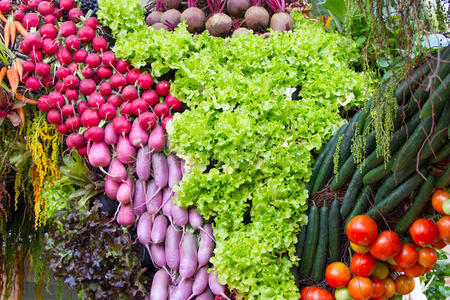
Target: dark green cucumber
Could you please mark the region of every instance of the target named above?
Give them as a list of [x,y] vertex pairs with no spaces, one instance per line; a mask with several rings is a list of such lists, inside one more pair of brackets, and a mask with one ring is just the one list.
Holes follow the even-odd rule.
[[308,227],[307,224],[306,224],[301,227],[300,235],[299,233],[298,238],[298,240],[296,250],[296,256],[300,258],[301,258],[303,253],[305,241],[306,240],[307,228]]
[[363,185],[362,179],[364,174],[361,170],[360,168],[357,168],[353,175],[344,197],[340,211],[341,217],[346,218],[349,214],[350,213],[356,198],[362,185]]
[[316,205],[314,204],[310,207],[310,211],[308,217],[308,225],[306,238],[302,257],[300,269],[300,277],[305,278],[309,277],[312,269],[313,261],[316,250],[318,240],[319,232],[319,211]]
[[391,168],[395,160],[391,159],[390,159],[388,163],[384,163],[366,173],[363,178],[363,182],[365,185],[374,184],[378,182],[385,177],[391,173]]
[[340,143],[339,147],[338,160],[338,164],[337,168],[340,168],[349,156],[351,151],[350,151],[353,137],[356,129],[357,124],[356,123],[358,120],[360,116],[361,112],[359,110],[353,117],[349,123],[343,135],[343,137]]
[[366,104],[362,110],[358,120],[356,124],[356,129],[360,134],[363,133],[364,127],[365,122],[370,113],[371,107],[373,100],[373,96]]
[[332,144],[321,165],[313,186],[311,194],[312,195],[318,191],[323,188],[323,187],[329,179],[332,173],[333,167],[333,156],[335,152],[337,143],[339,138],[344,132],[348,125],[343,125],[339,130],[337,134],[332,138],[335,138]]
[[450,155],[450,143],[448,140],[444,146],[443,146],[432,160],[430,160],[430,163],[439,163]]
[[[419,160],[422,161],[432,156],[436,152],[440,150],[443,145],[448,141],[447,132],[446,128],[450,125],[450,102],[445,105],[440,117],[434,130],[434,132],[428,140],[424,147],[422,149],[419,155]],[[450,90],[450,85],[449,88]]]
[[381,215],[384,215],[389,213],[393,210],[405,199],[424,181],[420,174],[415,174],[402,184],[398,187],[390,194],[381,201],[375,204],[366,214],[376,220],[378,220]]
[[349,221],[354,217],[358,215],[364,214],[366,212],[370,205],[370,199],[373,198],[373,185],[366,185],[360,193],[352,210],[348,216],[345,224],[344,229],[346,228]]
[[320,214],[319,221],[320,225],[319,234],[319,239],[317,245],[316,252],[314,257],[312,273],[312,279],[317,282],[324,280],[324,276],[325,270],[327,263],[328,241],[328,228],[329,210],[326,205],[322,205],[324,206],[320,210]]
[[[347,159],[340,169],[338,171],[329,188],[333,191],[340,188],[349,181],[355,171],[357,167],[354,156],[352,153]],[[372,132],[365,136],[364,149],[364,155],[374,150],[376,143],[375,134],[376,133]]]
[[429,175],[425,183],[421,187],[419,192],[415,198],[412,204],[407,211],[397,223],[395,227],[394,231],[398,233],[403,233],[407,231],[412,223],[414,222],[421,213],[426,205],[430,201],[430,197],[432,193],[434,185],[434,175]]
[[439,111],[450,97],[450,74],[448,74],[443,81],[441,85],[437,89],[433,91],[426,103],[424,104],[420,113],[420,116],[423,118],[430,116],[434,111]]
[[439,176],[436,181],[436,182],[435,186],[438,188],[444,188],[449,186],[450,184],[450,164],[448,164],[444,170]]
[[340,204],[338,200],[334,200],[332,203],[329,214],[329,228],[328,226],[329,252],[328,254],[329,258],[329,263],[340,261],[340,251],[341,253],[340,244],[341,233],[340,230]]
[[375,202],[376,203],[380,202],[384,197],[388,195],[391,191],[402,183],[412,174],[416,171],[416,161],[412,161],[404,168],[400,171],[392,174],[388,177],[378,189],[376,193]]

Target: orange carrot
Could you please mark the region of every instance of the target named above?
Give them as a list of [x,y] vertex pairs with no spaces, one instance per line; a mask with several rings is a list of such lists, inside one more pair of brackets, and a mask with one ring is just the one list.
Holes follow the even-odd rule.
[[23,126],[24,124],[25,126],[25,119],[23,107],[19,107],[17,108],[16,109],[16,110],[21,120]]
[[36,105],[37,103],[37,101],[33,100],[30,99],[25,97],[21,94],[17,94],[16,97],[16,99],[20,101],[25,102],[28,104],[31,104]]
[[22,80],[23,76],[23,67],[22,63],[18,58],[15,62],[15,66],[18,72],[20,80]]
[[11,42],[11,47],[13,47],[15,41],[16,33],[16,27],[15,22],[11,22],[10,25],[10,29],[9,27],[10,32]]
[[5,67],[3,67],[0,72],[0,84],[1,84],[6,74],[7,70],[7,68]]
[[17,69],[13,66],[11,66],[9,70],[7,72],[7,77],[9,81],[11,88],[12,94],[15,95],[19,84],[19,81]]
[[24,37],[26,37],[28,33],[27,31],[21,23],[17,21],[14,21],[17,32],[19,32],[19,34],[20,34]]
[[8,21],[2,13],[0,11],[0,18],[3,22],[7,23]]
[[7,49],[8,47],[9,49],[10,33],[10,25],[11,23],[9,21],[5,24],[4,29],[4,43]]

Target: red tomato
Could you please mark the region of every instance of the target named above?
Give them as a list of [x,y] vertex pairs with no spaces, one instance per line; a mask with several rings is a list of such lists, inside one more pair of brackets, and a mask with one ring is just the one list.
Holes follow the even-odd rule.
[[409,232],[413,240],[416,244],[420,246],[424,246],[432,244],[439,236],[439,232],[437,227],[432,220],[425,219],[418,219],[409,227]]
[[383,296],[384,292],[384,284],[382,280],[378,279],[372,279],[373,289],[373,293],[372,297],[374,298]]
[[402,247],[400,252],[394,257],[394,261],[401,267],[406,268],[413,266],[417,261],[418,257],[418,255],[417,251],[414,246],[407,244],[402,244]]
[[437,226],[439,234],[439,238],[445,242],[445,243],[450,244],[450,216],[446,215],[448,216],[444,216],[437,222]]
[[374,242],[377,236],[378,228],[377,224],[373,219],[366,215],[358,215],[351,219],[346,228],[346,234],[348,238],[351,242],[355,244],[363,247],[368,246]]
[[442,239],[438,238],[439,239],[432,244],[431,245],[432,248],[439,249],[443,249],[447,245]]
[[368,277],[371,275],[375,268],[376,262],[376,260],[372,255],[368,254],[360,254],[356,253],[352,258],[350,265],[350,269],[355,275],[364,277]]
[[441,214],[445,214],[442,208],[442,205],[444,201],[450,198],[450,194],[443,190],[436,190],[433,195],[432,198],[432,205],[435,210]]
[[349,284],[348,285],[348,289],[351,297],[355,300],[366,300],[371,298],[373,293],[373,286],[372,282],[369,278],[357,276],[350,280]]
[[301,294],[301,300],[333,300],[333,298],[331,294],[326,290],[316,287],[306,287],[302,289]]
[[383,296],[387,298],[388,298],[392,297],[395,293],[395,289],[396,289],[394,281],[390,278],[385,278],[387,279],[383,279],[384,288],[384,292]]
[[421,266],[421,265],[417,263],[413,266],[408,268],[403,268],[403,272],[406,273],[404,274],[410,277],[417,277],[421,275],[425,272],[425,267]]
[[391,267],[394,271],[401,272],[403,271],[403,268],[397,265],[392,265],[391,263]]
[[327,282],[331,287],[335,288],[339,288],[347,286],[348,283],[352,276],[350,270],[344,263],[340,262],[335,262],[327,266],[325,273],[325,278]]
[[397,277],[395,281],[395,289],[397,293],[401,295],[405,295],[409,294],[412,290],[414,290],[415,283],[413,278],[405,275],[400,275],[402,276]]
[[419,250],[418,259],[418,263],[426,268],[431,267],[436,263],[437,259],[437,254],[435,250],[431,248],[425,247],[426,248],[422,248]]
[[375,241],[370,247],[370,252],[372,256],[379,260],[384,261],[390,258],[395,256],[401,249],[401,243],[400,239],[396,233],[392,231],[384,231],[379,235]]

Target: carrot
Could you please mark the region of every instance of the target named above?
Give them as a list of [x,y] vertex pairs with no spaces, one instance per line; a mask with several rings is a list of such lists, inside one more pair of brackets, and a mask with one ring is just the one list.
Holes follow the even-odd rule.
[[19,32],[19,34],[20,34],[24,37],[26,37],[28,33],[27,31],[21,23],[17,21],[14,21],[17,32]]
[[3,22],[7,23],[8,21],[2,13],[0,11],[0,18]]
[[8,23],[7,21],[4,27],[4,43],[6,48],[9,48],[10,34],[10,24],[11,24],[8,20]]
[[37,101],[29,99],[30,98],[27,98],[21,94],[17,94],[16,97],[17,100],[25,102],[28,104],[31,104],[36,105],[37,103]]
[[16,27],[15,22],[11,22],[10,25],[9,32],[10,30],[11,43],[11,47],[13,47],[15,41],[16,33]]
[[20,80],[22,80],[23,76],[23,67],[22,63],[18,58],[15,62],[15,66],[18,72]]
[[9,70],[7,72],[7,77],[10,84],[12,93],[13,95],[16,93],[19,83],[18,73],[16,68],[13,66],[11,66]]
[[1,84],[6,74],[7,70],[7,68],[5,67],[3,67],[0,72],[0,84]]
[[16,110],[21,120],[23,126],[24,124],[25,126],[25,119],[23,107],[19,107],[17,108],[16,109]]

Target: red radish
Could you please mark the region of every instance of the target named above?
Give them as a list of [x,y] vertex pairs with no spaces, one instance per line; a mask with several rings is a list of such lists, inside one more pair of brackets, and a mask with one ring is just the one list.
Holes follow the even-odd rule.
[[70,104],[66,104],[62,106],[61,111],[63,116],[68,117],[74,116],[75,112],[75,111],[72,105]]
[[117,90],[126,86],[127,85],[127,81],[125,77],[121,74],[120,73],[116,73],[112,75],[110,79],[110,83],[113,88]]
[[114,66],[116,62],[116,58],[114,53],[111,51],[107,51],[103,53],[102,57],[102,61],[103,65],[107,66],[108,67],[112,67]]
[[130,63],[126,61],[120,60],[121,59],[117,60],[115,67],[116,70],[121,73],[125,73],[129,71],[130,65]]
[[41,0],[28,0],[26,1],[28,6],[31,10],[36,10]]
[[116,198],[117,192],[120,186],[120,184],[114,181],[109,177],[111,176],[107,176],[105,182],[105,192],[107,196],[111,199],[116,200]]
[[30,76],[26,82],[26,89],[34,92],[38,90],[40,90],[39,89],[41,85],[39,79],[33,76]]
[[169,107],[166,103],[159,103],[155,105],[154,110],[155,114],[161,119],[162,119],[170,114]]
[[57,92],[64,93],[66,92],[67,88],[66,88],[61,80],[58,80],[55,85],[55,89]]
[[203,31],[205,24],[205,18],[206,20],[205,13],[201,9],[197,7],[198,0],[188,0],[188,8],[183,11],[180,17],[181,22],[185,21],[187,26],[187,30],[191,33],[193,33]]
[[108,79],[110,78],[112,74],[112,70],[111,69],[104,66],[100,66],[97,70],[97,75],[102,79]]
[[120,105],[121,105],[123,101],[122,101],[121,97],[115,94],[113,94],[108,97],[107,102],[110,103],[116,107],[120,107]]
[[57,78],[62,80],[67,76],[71,73],[70,72],[68,68],[62,66],[57,69],[56,74]]
[[81,148],[77,149],[78,154],[85,157],[87,156],[87,147],[86,145]]
[[98,54],[94,53],[90,53],[86,58],[86,60],[85,61],[88,66],[92,68],[97,68],[101,63],[101,58]]
[[97,30],[98,24],[99,24],[97,19],[94,17],[88,17],[85,21],[85,25],[90,27],[91,28],[95,30],[96,28]]
[[79,94],[78,95],[78,90],[76,89],[67,89],[65,93],[66,97],[69,101],[74,101],[78,100]]
[[133,213],[133,211],[131,205],[121,205],[121,206],[117,215],[117,223],[123,226],[129,226],[134,225],[135,221],[135,217]]
[[135,69],[131,69],[126,75],[126,78],[129,84],[134,85],[137,80],[138,80],[139,76],[142,72],[139,70]]
[[42,84],[47,88],[50,88],[54,86],[54,84],[53,75],[51,74],[47,74],[47,75],[42,77],[41,80]]
[[73,22],[77,23],[81,21],[81,17],[84,15],[82,10],[76,7],[74,8],[73,8],[68,12],[68,16],[69,20],[72,20]]
[[124,165],[117,159],[113,159],[110,164],[109,167],[108,172],[110,179],[118,183],[122,183],[121,182],[126,180],[128,175],[127,176],[127,171]]
[[71,10],[72,8],[76,7],[75,1],[73,0],[61,0],[59,4],[60,8],[67,12]]
[[55,40],[47,38],[43,40],[41,48],[42,48],[43,53],[49,56],[52,56],[57,53],[58,49],[58,45]]
[[55,15],[51,14],[52,15],[46,15],[44,18],[44,22],[47,24],[51,24],[56,25],[58,21],[58,19]]
[[35,68],[35,63],[33,61],[29,60],[24,62],[23,62],[22,66],[23,66],[24,71],[27,72],[31,73],[34,72]]
[[82,27],[78,32],[78,36],[83,43],[88,43],[92,42],[95,37],[95,31],[91,27],[85,26],[86,27]]
[[97,92],[94,92],[90,94],[88,100],[88,105],[93,108],[97,108],[97,109],[105,103],[105,99],[104,98],[101,94]]
[[137,89],[133,86],[131,85],[127,85],[122,91],[122,96],[125,101],[132,101],[138,98],[138,93]]
[[96,85],[95,81],[93,79],[87,78],[89,79],[84,79],[80,81],[79,88],[81,94],[87,96],[94,92],[95,91],[97,86]]
[[57,124],[61,124],[63,120],[62,116],[59,110],[57,109],[51,109],[47,114],[47,119],[49,123],[59,125]]
[[[88,157],[89,163],[93,166],[98,168],[101,167],[107,167],[110,163],[111,158],[110,155],[108,145],[107,145],[103,142],[94,142],[91,146],[88,152]],[[119,195],[120,187],[119,189],[118,193]]]
[[126,134],[130,131],[131,127],[131,125],[127,118],[123,116],[116,116],[113,121],[114,131],[115,129],[116,134],[124,136]]
[[66,47],[62,47],[57,53],[57,57],[58,61],[62,64],[67,64],[71,62],[72,60],[72,56],[70,50]]
[[42,16],[46,16],[52,14],[54,11],[54,6],[48,1],[42,1],[38,4],[37,9],[38,11]]
[[155,106],[159,101],[159,97],[155,90],[147,90],[142,93],[141,98],[142,99],[150,106]]
[[31,48],[26,42],[22,41],[20,44],[20,48],[21,50],[25,55],[29,55],[32,49]]
[[64,36],[62,37],[67,37],[71,35],[76,35],[77,33],[77,29],[75,23],[71,21],[66,21],[62,23],[59,28],[58,34]]
[[137,81],[139,86],[143,89],[150,89],[153,84],[154,83],[153,78],[150,74],[145,73],[141,73],[143,74],[140,74]]
[[71,89],[75,89],[78,85],[79,82],[77,77],[74,75],[69,75],[65,77],[63,81],[64,85]]
[[137,116],[138,116],[142,113],[146,112],[148,110],[148,106],[146,102],[144,100],[140,99],[135,99],[137,100],[132,101],[132,105],[131,109],[133,114]]
[[88,105],[87,103],[83,101],[83,102],[78,103],[77,107],[77,111],[81,116],[86,110],[87,108],[88,110]]
[[136,156],[136,150],[130,142],[128,138],[124,136],[120,136],[117,145],[117,158],[123,163],[128,164],[133,163]]
[[274,15],[272,15],[270,23],[270,27],[274,30],[281,31],[287,31],[292,29],[293,27],[293,20],[290,14],[286,13],[285,10],[285,0],[266,0],[266,3],[271,9],[274,13]]
[[143,146],[147,144],[148,139],[148,135],[146,131],[139,126],[139,122],[138,119],[135,119],[132,125],[129,135],[129,139],[131,143],[134,147],[145,147]]
[[32,50],[30,53],[30,57],[32,61],[37,62],[42,61],[44,57],[43,56],[42,52],[38,50]]
[[12,3],[8,0],[4,0],[0,1],[0,12],[3,14],[8,14],[12,9]]
[[74,53],[73,58],[74,62],[79,63],[84,63],[88,55],[87,51],[84,49],[80,49]]
[[167,105],[168,105],[170,109],[175,111],[179,111],[182,109],[183,105],[182,101],[181,103],[177,98],[176,99],[173,95],[169,94],[165,97],[165,101]]
[[108,123],[105,128],[104,133],[104,141],[109,145],[115,145],[118,141],[118,135],[116,134],[112,123]]
[[18,9],[24,12],[27,12],[28,10],[28,6],[24,4],[19,4],[18,7]]
[[132,113],[132,103],[130,102],[125,102],[120,105],[120,113],[126,115],[131,115]]
[[29,30],[33,27],[37,27],[39,25],[40,19],[37,14],[36,14],[32,12],[25,14],[22,20],[22,23],[25,28],[25,29]]
[[62,18],[63,14],[63,10],[59,9],[55,10],[53,14],[58,20]]
[[71,50],[78,50],[81,46],[81,42],[79,38],[75,35],[71,35],[67,37],[65,41],[66,47],[67,47]]
[[48,96],[43,96],[38,99],[37,106],[38,109],[44,112],[49,112],[51,109],[51,107],[49,103]]
[[100,93],[105,96],[109,96],[112,92],[112,88],[110,83],[108,82],[104,82],[100,84],[99,89]]
[[85,78],[92,78],[94,74],[94,70],[91,68],[87,66],[84,66],[81,71],[81,72]]
[[151,158],[151,153],[149,150],[148,146],[144,146],[138,150],[136,161],[135,172],[136,173],[138,178],[143,181],[147,180],[150,178]]
[[156,86],[156,90],[157,94],[161,96],[165,96],[168,95],[170,88],[170,83],[166,81],[159,81]]
[[13,14],[13,16],[14,20],[20,22],[22,21],[24,16],[24,12],[21,10],[16,10]]
[[103,129],[97,126],[92,126],[94,127],[89,127],[84,134],[85,139],[89,141],[98,142],[104,141],[103,140],[104,136],[104,132]]
[[103,52],[108,48],[108,44],[106,40],[103,37],[99,36],[95,36],[92,41],[92,45],[93,49],[97,52]]
[[42,45],[42,40],[38,33],[32,32],[31,32],[25,37],[24,42],[27,44],[33,49],[39,50],[40,49]]
[[151,150],[155,152],[161,151],[164,149],[165,145],[165,139],[163,130],[160,126],[156,126],[152,131],[150,135],[148,140],[148,144]]
[[261,2],[261,0],[251,0],[252,4],[252,6],[245,12],[245,16],[244,16],[246,24],[249,28],[256,32],[258,32],[265,31],[269,23],[270,16],[269,15],[268,11],[262,6],[260,6]]
[[99,85],[102,80],[97,74],[98,73],[94,73],[94,75],[92,77],[93,80],[95,81],[96,85]]
[[116,108],[110,103],[105,103],[100,107],[99,112],[99,114],[101,118],[108,121],[113,119],[116,115]]
[[74,73],[78,71],[78,65],[77,63],[72,61],[72,62],[67,65],[68,70],[69,68],[69,73],[72,74],[76,74]]
[[168,116],[166,117],[162,120],[161,125],[164,130],[166,130],[166,127],[169,122],[173,119],[173,116]]
[[145,112],[141,114],[140,113],[139,119],[138,117],[140,127],[145,130],[149,130],[153,128],[156,124],[157,120],[157,117],[151,112]]
[[82,148],[85,144],[85,142],[84,138],[81,134],[77,133],[72,133],[67,137],[66,142],[67,146],[71,149],[78,149]]
[[47,38],[54,39],[57,35],[57,31],[56,27],[52,24],[44,24],[39,30],[40,36],[43,38]]
[[59,133],[64,135],[64,134],[68,133],[69,129],[68,128],[65,124],[60,124],[57,126],[57,130]]
[[97,111],[92,109],[86,109],[82,115],[81,118],[81,122],[83,126],[88,127],[94,126],[98,126],[99,122],[100,122],[100,118]]

